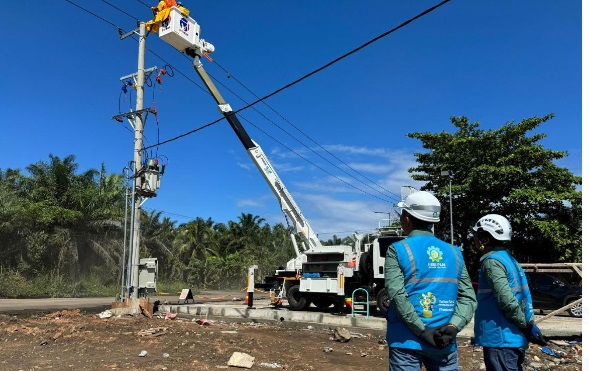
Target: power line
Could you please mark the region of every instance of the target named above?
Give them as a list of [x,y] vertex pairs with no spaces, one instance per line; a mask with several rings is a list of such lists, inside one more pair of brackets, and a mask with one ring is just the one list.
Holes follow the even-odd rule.
[[385,37],[409,24],[415,20],[422,17],[448,2],[451,0],[445,0],[435,6],[404,22],[400,25],[374,38],[349,52],[337,58],[323,66],[286,85],[273,92],[242,108],[239,111],[246,109],[286,89],[327,68],[345,58],[355,53],[380,39]]
[[[341,60],[405,26],[417,19],[431,12],[451,0],[445,0],[435,6],[404,22],[398,26],[376,37],[347,53],[337,58],[325,65],[315,70],[271,93],[261,98],[260,98],[242,83],[237,79],[233,78],[242,86],[258,99],[251,103],[234,112],[235,114],[262,102],[269,108],[286,122],[334,158],[365,179],[399,199],[399,196],[379,185],[348,165],[321,145],[311,138],[265,102],[270,97],[327,68]],[[358,179],[340,167],[324,157],[289,133],[272,120],[255,108],[255,111],[302,145],[326,161],[357,181],[377,192],[387,197],[391,197]],[[272,139],[281,144],[289,150],[329,175],[339,180],[352,187],[383,201],[388,202],[357,187],[334,175],[303,157],[299,154],[265,132],[248,120],[245,120]],[[144,147],[143,151],[174,141],[222,121],[225,117],[222,117],[198,128],[164,141],[153,145]],[[120,30],[117,25],[69,0],[66,1],[90,14],[115,27]],[[176,69],[181,75],[197,86],[206,93],[210,95],[210,93],[181,71]],[[137,18],[105,0],[100,0],[133,19]],[[246,101],[230,89],[215,78],[215,80],[244,102]],[[172,65],[152,50],[148,48],[149,53],[150,52],[170,66]],[[230,75],[228,71],[219,64],[215,62],[217,66]],[[147,7],[151,7],[139,0],[138,1]]]
[[77,4],[69,0],[64,0],[67,2],[90,14],[103,21],[113,26],[118,29],[120,29],[120,27],[104,18]]
[[[388,31],[374,38],[349,52],[320,67],[296,80],[280,88],[233,112],[236,114],[253,106],[273,96],[286,89],[291,87],[317,73],[324,70],[332,65],[364,48],[380,39],[385,37],[433,11],[452,0],[445,0],[440,3],[419,14]],[[179,135],[171,139],[158,143],[158,145],[167,143],[181,138],[195,132],[190,130],[189,132]],[[219,119],[215,122],[221,121]]]
[[[323,66],[286,85],[263,97],[233,112],[236,114],[257,104],[264,101],[269,98],[288,88],[325,69],[345,58],[355,53],[380,39],[385,37],[433,11],[450,1],[451,0],[445,0],[417,15],[388,31],[374,38],[345,54],[337,58]],[[174,141],[221,121],[222,118],[216,120],[197,129],[193,130],[156,144],[152,146],[143,148],[146,149]],[[319,155],[321,157],[344,172],[340,167],[332,163]],[[348,167],[367,179],[367,178],[347,165]],[[396,198],[400,199],[399,195],[393,194]],[[391,192],[381,187],[384,191]],[[326,150],[322,146],[318,145],[323,149]],[[311,139],[305,134],[310,140]]]
[[137,18],[123,10],[116,6],[105,0],[101,0],[101,1],[117,10],[122,13],[126,15],[135,20],[139,19]]
[[151,9],[151,6],[148,4],[147,4],[140,0],[137,0],[138,2]]
[[[396,197],[397,199],[401,199],[400,196],[388,190],[370,179],[358,171],[354,169],[339,158],[296,126],[267,103],[264,101],[262,103],[276,114],[292,127],[320,148],[351,170],[373,184]],[[293,136],[264,115],[261,115],[266,118],[276,126],[310,150],[326,161],[356,180],[366,185],[366,184],[356,178],[338,166],[317,153],[316,151],[305,145]],[[259,98],[255,93],[246,86],[238,79],[233,75],[228,72],[225,68],[215,61],[214,63],[225,72],[229,75],[239,84],[254,96],[254,97]],[[372,189],[384,195],[383,193],[370,186]],[[258,112],[258,109],[253,108]],[[391,197],[386,195],[384,196]]]
[[[380,197],[367,192],[333,174],[314,163],[287,146],[283,143],[277,140],[248,120],[241,115],[240,117],[269,137],[276,141],[284,147],[312,165],[316,166],[320,170],[340,181],[347,185],[360,191],[366,194],[376,198],[387,203],[391,202]],[[373,187],[367,186],[371,188]],[[365,185],[367,184],[362,183]]]
[[[319,157],[360,183],[382,195],[391,198],[391,196],[382,192],[368,184],[357,178],[319,153],[314,149],[305,144],[283,128],[255,107],[252,108],[252,109],[279,129],[286,134]],[[263,102],[264,104],[284,120],[310,140],[339,161],[353,170],[350,166],[345,164],[343,161],[323,147],[310,137],[299,129],[265,102]],[[246,101],[220,81],[214,77],[211,77],[218,83],[245,103]],[[288,149],[283,143],[272,137],[255,125],[250,121],[247,121],[253,126],[281,145]],[[377,185],[382,189],[396,197],[399,201],[401,197],[381,187],[375,182],[371,180],[354,170],[357,173],[361,175],[370,182]],[[257,97],[253,92],[238,80],[234,78],[236,81],[253,95]],[[325,172],[327,172],[316,164],[304,159],[314,166]],[[229,75],[231,75],[228,71],[217,63],[214,63]],[[336,176],[330,173],[327,173],[340,181],[344,181]],[[298,153],[291,149],[289,150],[302,158]]]

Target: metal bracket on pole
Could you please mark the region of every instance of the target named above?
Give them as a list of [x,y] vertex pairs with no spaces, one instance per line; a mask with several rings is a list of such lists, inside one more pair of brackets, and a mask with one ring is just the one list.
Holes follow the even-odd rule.
[[[135,79],[137,77],[138,73],[137,72],[130,74],[122,77],[121,76],[120,81],[123,81],[127,79],[131,78]],[[146,69],[144,69],[144,73],[150,73],[156,70],[157,69],[157,65],[153,67]]]
[[144,206],[142,205],[150,198],[146,197],[142,199],[140,203],[140,206]]
[[135,111],[131,111],[113,116],[112,119],[113,119],[119,122],[123,122],[123,118],[126,118],[130,120],[134,120],[136,116],[137,115],[141,115],[146,112],[149,113],[156,114],[156,111],[152,108],[146,108],[139,110]]
[[[138,73],[136,72],[131,74],[122,77],[121,76],[120,81],[124,82],[126,80],[132,78],[135,84],[137,84],[137,79]],[[153,71],[157,70],[157,66],[152,67],[147,69],[144,69],[144,73],[145,79],[149,79]]]
[[120,35],[120,39],[122,40],[134,34],[140,35],[139,34],[139,28],[136,29],[129,32],[123,34],[124,31],[120,28],[118,30]]

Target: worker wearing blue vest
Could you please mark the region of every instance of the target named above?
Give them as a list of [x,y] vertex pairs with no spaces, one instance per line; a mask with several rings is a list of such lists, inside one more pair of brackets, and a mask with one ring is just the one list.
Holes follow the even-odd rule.
[[502,245],[506,242],[511,241],[512,229],[508,220],[503,216],[495,214],[489,214],[479,219],[474,228],[475,234],[475,248],[483,254],[480,260],[479,287],[477,293],[478,307],[475,313],[475,345],[482,346],[486,370],[522,370],[525,353],[529,342],[546,345],[541,332],[534,323],[533,304],[526,277],[520,265]]
[[424,365],[427,370],[438,370],[443,371],[458,370],[458,357],[455,339],[458,332],[471,321],[476,305],[476,298],[461,252],[458,248],[435,237],[433,233],[433,225],[438,222],[441,209],[438,199],[429,192],[419,191],[409,195],[397,206],[401,208],[400,222],[404,232],[408,237],[391,245],[388,249],[385,261],[385,284],[390,302],[387,317],[387,342],[389,346],[389,370],[420,371]]

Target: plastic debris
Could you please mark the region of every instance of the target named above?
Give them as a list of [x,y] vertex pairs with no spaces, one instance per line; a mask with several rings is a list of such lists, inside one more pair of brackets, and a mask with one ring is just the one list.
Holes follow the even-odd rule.
[[138,356],[141,357],[145,357],[147,355],[147,351],[146,350],[142,350],[139,354]]
[[109,318],[113,316],[113,314],[111,310],[106,310],[96,315],[101,319],[108,318]]
[[542,349],[541,349],[543,353],[550,355],[554,357],[560,358],[561,356],[555,353],[547,347],[542,347]]

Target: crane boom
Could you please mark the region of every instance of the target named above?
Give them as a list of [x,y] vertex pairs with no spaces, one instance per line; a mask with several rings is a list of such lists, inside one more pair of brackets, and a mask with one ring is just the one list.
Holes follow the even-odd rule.
[[[311,250],[323,246],[308,222],[305,218],[294,200],[284,185],[260,146],[255,142],[251,138],[239,120],[229,104],[225,101],[208,75],[204,68],[199,55],[194,55],[193,67],[217,103],[220,110],[241,142],[277,198],[283,212],[290,220],[293,224],[297,235],[302,239],[303,251]],[[293,238],[293,242],[297,256],[301,253]]]
[[275,271],[274,275],[265,277],[264,283],[253,285],[271,292],[271,305],[281,306],[285,297],[288,301],[288,305],[291,310],[304,310],[312,303],[319,308],[326,308],[335,303],[343,314],[344,297],[352,297],[359,288],[368,294],[367,299],[376,300],[382,313],[388,313],[389,300],[384,280],[385,250],[394,242],[405,237],[398,235],[379,235],[370,242],[363,244],[363,236],[355,234],[354,246],[343,245],[325,246],[319,240],[259,145],[251,139],[229,104],[222,97],[203,67],[200,58],[214,51],[214,46],[200,37],[200,26],[185,12],[176,7],[172,7],[169,16],[159,29],[159,37],[181,52],[194,58],[193,66],[209,91],[216,101],[219,109],[234,131],[277,198],[283,212],[293,224],[302,246],[300,248],[294,233],[290,235],[297,256]]

